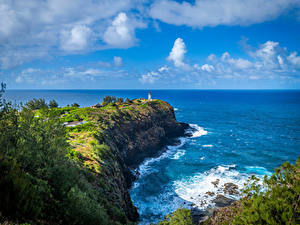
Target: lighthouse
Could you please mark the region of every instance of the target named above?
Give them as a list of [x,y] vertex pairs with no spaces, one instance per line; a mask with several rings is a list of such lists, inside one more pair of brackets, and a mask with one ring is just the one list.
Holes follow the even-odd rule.
[[151,101],[152,100],[151,93],[149,90],[148,95],[148,100]]

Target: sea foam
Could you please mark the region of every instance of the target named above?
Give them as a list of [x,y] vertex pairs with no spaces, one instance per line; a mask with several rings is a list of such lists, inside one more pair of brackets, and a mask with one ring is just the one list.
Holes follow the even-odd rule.
[[156,171],[152,165],[153,163],[158,162],[163,159],[168,158],[169,158],[173,155],[174,155],[174,159],[177,159],[183,155],[184,155],[184,150],[181,150],[182,153],[177,153],[179,154],[175,157],[176,153],[177,154],[176,150],[183,146],[185,144],[186,140],[187,139],[182,137],[178,139],[180,143],[181,144],[174,146],[167,146],[165,151],[159,156],[158,157],[150,158],[145,159],[143,163],[139,166],[138,170],[139,174],[140,177],[144,176],[148,174]]
[[[238,198],[238,196],[231,196],[224,193],[221,187],[226,183],[230,182],[237,184],[239,188],[242,188],[244,183],[247,179],[248,176],[239,172],[235,169],[235,165],[220,165],[202,173],[199,173],[195,175],[179,180],[173,182],[175,189],[176,194],[181,198],[185,200],[190,203],[190,206],[198,207],[200,209],[205,209],[214,205],[212,201],[218,193],[231,198]],[[212,183],[217,180],[219,178],[219,183],[217,187]],[[214,196],[210,196],[205,192],[214,192],[215,194]]]
[[204,131],[204,128],[199,126],[200,125],[194,124],[189,124],[192,129],[187,130],[187,133],[192,135],[190,136],[193,138],[199,137],[205,135],[209,134],[208,133],[205,129]]

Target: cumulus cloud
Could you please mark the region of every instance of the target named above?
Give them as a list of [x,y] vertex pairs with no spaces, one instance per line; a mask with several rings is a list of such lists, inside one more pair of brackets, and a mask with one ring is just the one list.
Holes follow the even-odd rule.
[[[170,82],[181,80],[182,82],[194,84],[199,83],[215,84],[218,79],[252,80],[269,79],[289,80],[290,79],[300,79],[300,56],[297,56],[297,52],[289,52],[286,47],[281,47],[278,42],[271,41],[267,41],[257,47],[251,46],[245,57],[232,57],[229,52],[225,52],[221,55],[211,54],[206,59],[207,63],[196,63],[192,66],[184,62],[184,54],[186,53],[186,49],[182,39],[177,39],[171,52],[167,59],[173,61],[175,66],[163,66],[157,70],[142,75],[139,80],[143,83],[154,83],[168,80]],[[189,68],[188,73],[185,68]]]
[[128,48],[136,44],[135,29],[138,28],[144,28],[145,24],[129,18],[128,17],[125,12],[120,12],[112,22],[111,26],[108,27],[105,32],[103,36],[103,41],[107,43],[109,45],[113,47],[124,48]]
[[122,58],[117,56],[114,56],[114,65],[117,67],[119,67],[123,65]]
[[251,62],[249,60],[240,58],[234,59],[236,58],[232,58],[228,52],[224,52],[226,53],[223,53],[221,59],[223,60],[221,61],[227,62],[227,63],[232,65],[233,66],[238,69],[245,69],[249,68],[253,66]]
[[150,15],[154,18],[170,24],[181,25],[185,25],[202,28],[203,27],[208,26],[212,27],[220,25],[248,25],[262,22],[274,19],[284,13],[291,8],[300,6],[299,0],[253,0],[249,1],[239,0],[225,0],[221,1],[215,0],[197,0],[193,3],[189,3],[188,1],[179,2],[172,0],[156,0],[151,6]]
[[188,65],[184,63],[184,56],[187,51],[186,48],[185,44],[181,38],[177,38],[174,43],[173,47],[167,59],[170,61],[172,61],[176,67],[183,68],[187,68],[188,66]]
[[[117,0],[113,1],[109,0],[48,0],[44,1],[36,0],[17,1],[3,0],[0,3],[0,13],[1,17],[0,24],[0,66],[3,70],[18,66],[36,59],[45,58],[49,58],[56,55],[73,53],[74,52],[104,49],[110,47],[104,45],[103,38],[104,33],[111,24],[111,19],[121,12],[127,12],[133,8],[137,8],[143,3],[136,0]],[[129,19],[127,24],[130,38],[133,38],[134,29],[139,27],[138,22],[133,22]],[[123,37],[122,44],[129,40]],[[129,43],[133,44],[135,39]]]
[[78,51],[85,50],[88,46],[89,40],[90,42],[91,33],[92,33],[90,28],[86,26],[82,25],[76,25],[69,31],[62,31],[61,38],[61,43],[60,45],[61,49],[65,50],[66,51]]
[[200,66],[197,64],[195,64],[194,67],[196,70],[200,70],[208,72],[212,72],[214,70],[214,66],[213,65],[205,64],[201,66]]
[[300,68],[300,56],[297,56],[297,52],[292,52],[287,58],[287,59],[291,64],[297,68]]

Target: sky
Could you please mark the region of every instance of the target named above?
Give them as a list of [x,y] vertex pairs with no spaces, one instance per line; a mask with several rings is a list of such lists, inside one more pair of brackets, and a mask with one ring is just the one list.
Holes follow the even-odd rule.
[[0,0],[0,82],[5,82],[8,89],[300,89],[300,0],[202,0],[186,1],[164,0],[28,0]]

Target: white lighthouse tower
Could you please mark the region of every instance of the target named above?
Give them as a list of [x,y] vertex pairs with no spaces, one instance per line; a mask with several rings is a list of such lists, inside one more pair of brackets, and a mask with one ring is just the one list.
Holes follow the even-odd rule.
[[148,95],[148,101],[151,101],[152,100],[151,93],[149,90]]

